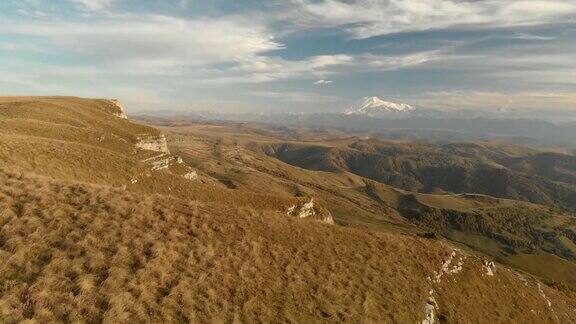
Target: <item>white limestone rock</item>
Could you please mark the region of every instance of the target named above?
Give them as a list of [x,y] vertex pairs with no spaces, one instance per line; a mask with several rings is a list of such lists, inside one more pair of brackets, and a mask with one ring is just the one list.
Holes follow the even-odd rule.
[[124,111],[124,108],[120,102],[116,99],[108,99],[107,102],[111,105],[118,109],[118,112],[114,113],[114,115],[118,117],[123,119],[127,119],[127,117]]
[[164,135],[156,136],[149,135],[145,136],[138,137],[138,142],[134,145],[140,149],[158,152],[166,153],[170,153],[168,148],[166,139]]
[[490,261],[484,260],[482,268],[483,268],[484,273],[488,276],[494,276],[494,274],[496,271],[496,266],[494,262]]
[[191,171],[183,175],[184,178],[188,180],[196,180],[198,177],[197,171]]
[[326,223],[331,224],[335,224],[331,214],[326,210],[319,212],[315,205],[313,197],[310,201],[302,204],[290,206],[287,211],[287,215],[289,216],[301,218],[308,218],[320,221]]

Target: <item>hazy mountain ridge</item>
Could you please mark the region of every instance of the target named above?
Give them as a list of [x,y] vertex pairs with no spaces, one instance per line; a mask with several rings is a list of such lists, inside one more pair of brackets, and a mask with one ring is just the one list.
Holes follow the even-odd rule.
[[[403,139],[444,143],[475,140],[501,139],[519,144],[564,147],[569,150],[574,150],[576,146],[576,140],[573,135],[576,131],[576,127],[570,118],[560,117],[554,121],[543,118],[538,118],[523,116],[510,116],[471,111],[458,111],[448,112],[422,108],[418,108],[402,118],[392,117],[365,116],[360,114],[324,113],[283,113],[279,112],[257,113],[223,113],[204,111],[180,113],[175,111],[163,111],[150,112],[146,115],[139,115],[133,117],[143,120],[147,119],[160,120],[164,118],[172,121],[176,119],[192,121],[226,121],[271,123],[280,126],[318,128],[338,128],[347,132],[368,133],[386,139]],[[562,115],[549,112],[550,117]]]

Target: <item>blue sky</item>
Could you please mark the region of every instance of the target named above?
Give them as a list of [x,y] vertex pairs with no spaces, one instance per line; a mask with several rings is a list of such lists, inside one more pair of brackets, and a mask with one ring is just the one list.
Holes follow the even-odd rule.
[[417,107],[441,109],[551,109],[576,110],[576,1],[566,0],[264,0],[163,0],[2,0],[0,8],[0,95],[67,95],[120,98],[131,112],[150,110],[297,111],[317,112],[343,110],[348,104],[366,96],[379,96],[388,100],[405,102]]

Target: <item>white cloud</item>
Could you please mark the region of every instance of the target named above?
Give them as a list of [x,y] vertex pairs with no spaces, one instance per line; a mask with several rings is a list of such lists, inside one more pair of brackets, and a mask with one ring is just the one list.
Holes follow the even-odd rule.
[[446,58],[441,50],[394,55],[377,55],[369,54],[351,55],[343,54],[314,56],[295,61],[283,59],[278,57],[252,56],[240,61],[235,66],[221,70],[208,70],[206,75],[202,76],[204,83],[216,85],[239,83],[259,83],[291,79],[315,80],[316,85],[332,83],[334,81],[326,81],[327,77],[339,75],[367,72],[373,72],[392,71],[420,66],[430,62],[442,60]]
[[294,61],[283,59],[279,57],[257,56],[250,56],[238,61],[237,64],[229,68],[208,71],[205,79],[205,83],[212,84],[252,83],[258,83],[290,79],[311,79],[322,78],[336,73],[335,68],[355,64],[355,58],[348,55],[340,54],[338,55],[328,55],[314,56],[301,60]]
[[470,54],[453,55],[443,54],[434,62],[434,68],[445,73],[460,73],[466,78],[478,80],[483,80],[486,85],[493,87],[501,87],[508,88],[512,85],[516,87],[533,88],[546,88],[554,87],[563,89],[576,85],[576,62],[574,58],[575,44],[567,39],[546,40],[546,47],[539,43],[520,44],[484,49],[474,47],[474,51],[467,50]]
[[86,10],[93,11],[105,9],[111,6],[112,4],[115,0],[69,0],[72,2],[83,6]]
[[37,53],[46,52],[44,48],[32,42],[5,41],[0,41],[0,51],[7,52],[20,52]]
[[550,36],[544,36],[536,35],[528,33],[520,33],[511,37],[511,38],[516,39],[528,40],[541,41],[547,41],[556,40],[557,38],[558,37]]
[[507,92],[471,91],[448,91],[426,92],[409,98],[410,102],[418,106],[436,109],[447,110],[470,109],[494,109],[505,111],[516,109],[558,109],[573,110],[576,106],[576,93],[571,92],[547,91],[529,91]]
[[444,52],[444,50],[438,50],[434,51],[426,51],[393,56],[366,54],[358,56],[358,59],[362,61],[362,66],[373,71],[391,71],[418,66],[432,61],[445,60],[448,56]]
[[274,99],[282,100],[291,102],[306,103],[315,103],[338,102],[343,102],[347,100],[336,96],[329,96],[306,92],[292,92],[288,91],[284,92],[266,91],[254,91],[250,93],[253,96]]
[[344,26],[356,37],[361,38],[401,32],[458,27],[501,27],[534,25],[546,23],[573,22],[576,11],[576,2],[564,0],[481,0],[473,1],[447,0],[355,0],[351,1],[331,0],[312,1],[308,0],[293,0],[299,9],[298,14],[299,23],[306,27]]
[[[282,48],[265,25],[257,21],[235,16],[216,19],[185,19],[156,15],[121,15],[108,13],[82,22],[69,22],[46,19],[16,20],[4,19],[0,21],[0,33],[18,36],[24,39],[34,39],[39,51],[49,51],[77,57],[87,62],[81,65],[96,73],[98,78],[125,76],[167,76],[182,77],[185,82],[212,86],[240,83],[259,83],[290,79],[327,80],[329,76],[356,71],[387,71],[420,65],[438,58],[438,52],[426,52],[389,56],[363,54],[354,56],[345,54],[311,56],[300,60],[289,60],[273,56],[263,56],[266,52]],[[12,43],[1,45],[7,49],[15,50],[24,45]],[[44,65],[44,73],[54,73],[54,69]],[[61,71],[73,72],[68,68]]]
[[230,17],[218,19],[201,19],[189,20],[157,15],[108,15],[86,22],[66,22],[51,20],[16,21],[4,20],[0,23],[0,32],[9,34],[39,38],[61,51],[83,56],[101,64],[114,65],[127,69],[134,68],[147,70],[162,69],[168,72],[183,66],[197,66],[245,59],[246,57],[282,47],[264,27],[239,18]]

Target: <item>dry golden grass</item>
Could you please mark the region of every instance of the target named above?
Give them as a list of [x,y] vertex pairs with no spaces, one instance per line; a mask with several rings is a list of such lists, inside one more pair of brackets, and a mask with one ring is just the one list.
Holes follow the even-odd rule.
[[429,290],[435,288],[440,309],[438,313],[443,320],[465,322],[553,322],[556,315],[563,323],[576,319],[575,301],[548,287],[543,287],[554,306],[550,309],[530,279],[526,285],[517,276],[503,268],[493,277],[484,276],[480,260],[468,255],[462,273],[445,276],[444,284],[434,284],[426,279],[439,269],[452,249],[439,242],[405,236],[360,231],[289,218],[279,214],[183,201],[163,196],[142,196],[112,188],[59,182],[31,175],[2,171],[0,177],[0,322],[13,323],[31,319],[38,322],[238,322],[272,321],[293,322],[418,322],[423,319]]
[[[130,139],[134,140],[136,134],[140,134],[145,133],[153,135],[159,135],[160,133],[157,129],[131,122],[127,120],[119,118],[112,114],[120,112],[104,100],[79,98],[75,97],[0,97],[0,117],[10,119],[39,121],[56,125],[63,125],[112,133],[127,140]],[[80,141],[84,138],[77,138],[76,141]]]
[[202,201],[262,209],[284,210],[301,200],[293,197],[275,195],[264,190],[257,192],[229,190],[225,185],[213,179],[208,183],[192,182],[181,177],[183,171],[176,165],[165,171],[151,171],[151,166],[141,160],[159,153],[143,150],[137,150],[134,146],[140,136],[159,136],[160,131],[152,127],[138,124],[112,115],[120,111],[105,100],[70,97],[0,97],[0,167],[7,167],[23,172],[32,172],[62,180],[77,181],[122,187],[135,192],[151,194],[156,193],[166,194],[187,199],[191,198]]
[[551,254],[518,254],[510,256],[506,260],[507,263],[513,266],[520,267],[526,269],[532,273],[540,276],[544,278],[548,278],[557,282],[563,282],[576,288],[576,264],[570,262]]
[[[370,196],[363,192],[366,180],[353,174],[312,171],[294,167],[274,158],[254,152],[237,143],[238,137],[221,132],[219,128],[210,128],[200,127],[200,131],[196,133],[196,126],[185,129],[165,128],[169,145],[173,153],[183,157],[186,162],[196,169],[215,178],[231,179],[239,188],[230,194],[236,196],[248,193],[266,194],[270,196],[290,198],[296,196],[314,197],[316,201],[327,207],[339,224],[358,227],[391,230],[413,231],[413,226],[398,217],[394,210],[377,202]],[[207,130],[216,132],[211,134]]]
[[[140,160],[158,153],[134,149],[138,135],[159,135],[156,129],[115,117],[118,110],[107,101],[67,97],[19,98],[0,98],[0,323],[31,322],[365,322],[420,322],[425,316],[425,309],[431,288],[439,306],[436,312],[440,321],[457,322],[569,322],[575,319],[573,293],[568,287],[561,292],[542,285],[545,298],[533,278],[522,279],[501,266],[493,278],[485,275],[481,259],[458,252],[466,260],[460,273],[447,274],[441,283],[431,282],[454,248],[437,240],[333,226],[287,217],[287,207],[314,197],[320,211],[327,207],[341,225],[406,233],[418,231],[395,210],[405,206],[406,193],[348,173],[315,172],[297,168],[245,148],[251,140],[276,141],[256,128],[239,137],[240,128],[205,127],[198,133],[181,130],[169,136],[172,151],[186,161],[157,172]],[[412,201],[419,206],[448,204],[438,196]],[[190,181],[181,176],[188,164],[198,170],[199,180]],[[459,198],[449,204],[460,208],[473,206]]]

